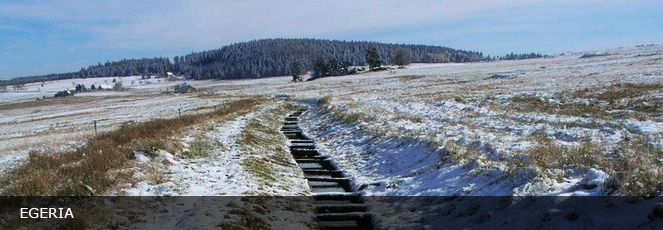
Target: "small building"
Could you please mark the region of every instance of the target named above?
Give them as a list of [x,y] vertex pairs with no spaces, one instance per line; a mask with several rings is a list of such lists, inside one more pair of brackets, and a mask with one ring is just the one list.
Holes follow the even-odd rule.
[[166,77],[170,78],[174,78],[176,76],[171,72],[166,72]]

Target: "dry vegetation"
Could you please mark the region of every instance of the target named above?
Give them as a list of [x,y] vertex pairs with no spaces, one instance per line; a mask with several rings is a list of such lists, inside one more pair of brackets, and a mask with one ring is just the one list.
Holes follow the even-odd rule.
[[0,104],[0,110],[24,109],[45,106],[50,106],[55,104],[60,105],[74,105],[84,103],[91,103],[105,100],[123,98],[135,98],[135,96],[91,96],[79,97],[76,96],[72,97],[68,97],[50,98],[47,100],[33,100],[21,102],[10,103],[4,104]]
[[183,151],[182,154],[184,157],[191,158],[204,157],[209,156],[214,147],[214,145],[208,140],[206,136],[202,135],[199,135],[195,137],[195,138],[190,144],[189,142],[189,147],[187,151]]
[[[320,104],[323,108],[331,110],[336,119],[342,120],[344,122],[350,124],[361,121],[365,122],[369,122],[375,119],[362,112],[357,112],[349,113],[345,111],[341,111],[335,108],[330,104],[332,99],[331,96],[326,96],[321,98]],[[357,105],[350,101],[349,106],[355,106]]]
[[[551,114],[557,114],[582,117],[596,117],[608,119],[614,119],[635,118],[642,120],[659,117],[663,111],[663,98],[652,97],[650,98],[646,97],[650,92],[663,90],[663,84],[632,84],[619,84],[613,85],[604,90],[598,89],[586,89],[568,93],[562,93],[557,95],[559,103],[547,101],[537,96],[517,96],[511,97],[511,102],[515,103],[514,109],[519,112],[535,112]],[[575,99],[587,99],[591,101],[584,103],[574,102]]]
[[277,107],[264,112],[260,115],[250,121],[244,128],[238,139],[238,143],[241,143],[240,150],[249,156],[243,160],[242,164],[246,169],[250,173],[257,177],[260,181],[264,183],[263,186],[281,186],[278,182],[275,166],[296,167],[293,163],[292,157],[287,149],[283,148],[286,141],[285,136],[279,131],[283,120],[286,115],[296,110],[295,106],[289,103],[285,103]]
[[[609,189],[622,195],[645,196],[653,196],[663,193],[663,165],[661,161],[663,157],[663,150],[654,146],[643,136],[635,140],[626,139],[616,147],[609,147],[601,145],[600,141],[594,141],[587,137],[580,138],[580,143],[576,145],[565,145],[557,144],[554,139],[538,131],[528,137],[534,144],[525,151],[513,153],[511,157],[497,160],[501,164],[506,164],[506,171],[508,175],[513,175],[517,172],[526,168],[535,169],[537,176],[561,179],[566,169],[577,169],[586,170],[593,168],[604,170],[611,176],[607,184]],[[568,104],[564,105],[549,103],[538,97],[517,96],[510,99],[520,105],[525,105],[528,112],[541,112],[581,116],[586,115],[594,116],[601,115],[607,116],[611,115],[603,104],[586,105],[580,104]],[[649,92],[662,89],[660,84],[646,84],[640,85],[624,84],[611,86],[607,91],[594,91],[586,90],[565,95],[573,95],[579,98],[592,98],[598,100],[608,100],[613,102],[607,105],[617,105],[616,101],[629,97],[631,103],[638,101],[652,102],[652,100],[638,99]],[[444,148],[447,155],[445,158],[462,165],[469,164],[480,158],[489,165],[491,160],[484,158],[481,150],[459,145],[452,141],[442,141],[433,136],[422,141]],[[328,96],[321,99],[321,107],[332,113],[335,118],[343,122],[352,123],[360,120],[369,121],[362,113],[349,113],[338,109],[331,105],[332,98]],[[413,122],[420,122],[424,119],[417,116],[413,118],[398,116],[394,119],[409,120]],[[394,130],[390,135],[398,135],[402,137],[413,136]],[[365,129],[369,132],[378,135],[386,133],[384,131]],[[659,107],[651,110],[639,110],[651,113],[660,111]],[[618,107],[607,107],[614,109]]]
[[[300,215],[314,213],[310,210],[312,207],[313,199],[309,197],[292,197],[256,196],[252,197],[244,196],[237,202],[233,202],[228,205],[231,209],[228,213],[236,217],[236,221],[222,223],[217,226],[223,229],[235,230],[256,229],[273,229],[277,227],[286,229],[285,224],[296,224],[284,217],[288,215]],[[318,229],[317,223],[312,219],[308,220],[304,219],[307,229]],[[274,223],[274,215],[278,216],[278,218],[288,220],[288,223]],[[276,210],[280,211],[274,212]]]
[[227,103],[232,110],[218,110],[204,114],[186,115],[177,118],[167,119],[155,119],[150,121],[138,123],[125,123],[115,130],[101,134],[89,139],[85,145],[73,151],[59,152],[31,152],[27,161],[17,168],[16,172],[0,177],[0,183],[6,184],[1,191],[2,195],[17,195],[21,196],[32,195],[66,196],[79,195],[101,195],[126,175],[120,175],[114,171],[123,168],[133,157],[133,151],[142,151],[148,154],[158,149],[173,150],[181,147],[167,140],[180,131],[188,127],[211,118],[225,116],[232,113],[249,111],[261,102],[261,98],[250,98]]
[[405,82],[415,80],[424,78],[426,76],[420,75],[406,75],[402,76],[394,77],[401,81]]
[[616,149],[620,156],[612,162],[611,169],[614,175],[612,182],[621,189],[624,195],[643,195],[656,196],[663,193],[663,165],[663,150],[659,149],[648,143],[644,136],[634,141],[627,141]]

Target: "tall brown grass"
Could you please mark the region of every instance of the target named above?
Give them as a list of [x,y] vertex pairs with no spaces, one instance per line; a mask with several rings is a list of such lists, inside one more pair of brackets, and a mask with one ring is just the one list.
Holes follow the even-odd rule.
[[651,196],[657,196],[663,194],[663,165],[661,161],[663,158],[663,149],[658,148],[647,142],[646,137],[641,137],[636,140],[628,141],[618,147],[617,151],[621,154],[615,161],[611,168],[612,174],[612,184],[621,189],[622,194],[626,195]]
[[613,150],[616,154],[610,155],[596,143],[586,142],[582,143],[578,146],[572,147],[557,145],[542,142],[528,150],[527,154],[529,155],[530,163],[544,170],[551,169],[558,169],[579,168],[583,169],[596,168],[606,171],[612,177],[606,182],[609,189],[619,190],[621,195],[636,196],[655,196],[663,193],[663,180],[659,179],[663,176],[663,166],[660,162],[663,157],[663,150],[648,143],[645,137],[641,137],[635,140],[625,141]]

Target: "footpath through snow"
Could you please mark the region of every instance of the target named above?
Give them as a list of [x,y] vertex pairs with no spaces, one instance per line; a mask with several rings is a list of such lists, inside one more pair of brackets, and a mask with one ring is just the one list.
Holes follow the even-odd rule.
[[[219,142],[224,148],[214,148],[209,156],[195,159],[180,158],[164,151],[159,151],[154,160],[140,153],[135,154],[137,159],[141,164],[156,164],[167,178],[165,183],[151,185],[146,181],[139,182],[135,187],[125,190],[127,195],[134,196],[182,195],[193,196],[218,195],[238,195],[251,190],[250,186],[255,183],[248,183],[250,179],[246,177],[246,173],[241,165],[241,157],[237,151],[236,138],[244,128],[247,121],[255,116],[257,112],[253,112],[240,116],[229,122],[216,126],[212,132],[207,133],[206,137]],[[192,137],[187,136],[183,140],[192,141]],[[163,164],[164,159],[170,164]]]
[[[283,139],[282,146],[266,146],[273,149],[279,147],[287,149],[285,138],[278,130],[285,114],[274,114],[275,110],[283,107],[285,102],[277,101],[252,112],[237,117],[229,121],[214,125],[213,129],[204,132],[204,137],[215,146],[208,156],[190,159],[178,157],[161,150],[152,158],[140,153],[135,156],[139,164],[157,168],[158,173],[162,173],[165,182],[153,185],[142,172],[137,172],[135,176],[146,178],[133,187],[119,192],[134,196],[187,196],[157,199],[150,203],[149,210],[162,210],[140,218],[145,222],[133,223],[128,227],[132,229],[155,228],[167,228],[188,229],[216,227],[229,228],[251,224],[257,226],[288,226],[288,229],[309,229],[314,220],[311,203],[304,197],[297,197],[281,199],[253,197],[249,195],[292,196],[307,194],[309,189],[302,175],[294,175],[288,166],[265,165],[274,169],[276,176],[281,176],[273,183],[279,183],[279,187],[266,185],[264,179],[256,176],[253,168],[247,168],[246,158],[258,158],[273,154],[267,149],[262,149],[265,145],[252,147],[238,142],[246,132],[257,132],[253,127],[257,123],[271,125],[270,120],[278,121],[276,131],[279,136],[266,135],[262,137]],[[194,139],[193,135],[188,135],[181,140],[187,150]],[[263,213],[254,210],[270,210]],[[297,166],[292,158],[292,164]],[[249,220],[253,223],[244,223]]]

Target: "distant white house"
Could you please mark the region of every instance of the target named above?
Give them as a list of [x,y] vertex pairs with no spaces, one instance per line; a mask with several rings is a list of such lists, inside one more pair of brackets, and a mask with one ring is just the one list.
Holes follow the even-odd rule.
[[175,75],[171,72],[167,72],[166,74],[167,76],[165,77],[172,78],[170,77],[175,77]]

